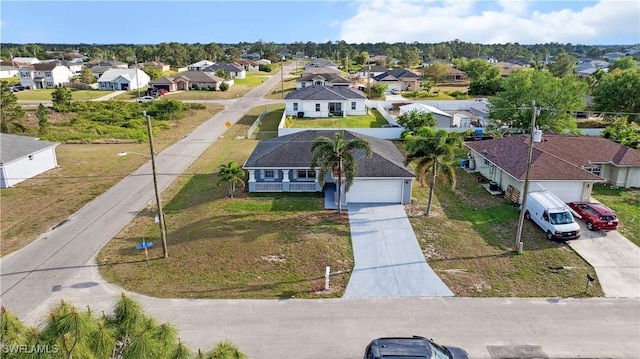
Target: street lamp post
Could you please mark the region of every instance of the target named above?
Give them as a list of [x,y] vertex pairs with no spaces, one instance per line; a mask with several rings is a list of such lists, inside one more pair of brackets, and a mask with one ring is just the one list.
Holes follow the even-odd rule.
[[164,216],[162,208],[161,201],[159,193],[155,160],[155,154],[153,142],[152,131],[150,117],[144,110],[143,115],[145,116],[149,139],[150,153],[152,168],[154,187],[157,208],[161,241],[162,241],[163,254],[164,258],[168,258],[168,252],[166,236],[166,230],[164,220]]

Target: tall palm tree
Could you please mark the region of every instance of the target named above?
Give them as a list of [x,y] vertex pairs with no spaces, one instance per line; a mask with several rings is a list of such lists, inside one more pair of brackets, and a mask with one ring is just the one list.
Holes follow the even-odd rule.
[[218,175],[219,179],[217,185],[219,185],[226,182],[229,195],[230,198],[233,198],[236,190],[237,185],[245,186],[244,179],[244,170],[240,167],[233,161],[231,161],[226,164],[223,164],[218,167]]
[[337,177],[338,209],[338,213],[341,214],[342,206],[342,199],[341,197],[343,177],[345,181],[345,192],[348,191],[353,181],[356,171],[356,158],[353,154],[357,151],[363,151],[367,157],[371,157],[372,151],[369,143],[365,139],[357,138],[347,141],[344,136],[344,132],[337,132],[332,139],[322,136],[315,139],[311,147],[312,157],[311,169],[319,168],[318,179],[320,184],[323,185],[327,174],[330,170],[335,180]]
[[431,207],[436,178],[441,173],[450,184],[452,189],[455,188],[456,180],[454,169],[452,163],[454,156],[454,147],[461,144],[461,138],[451,135],[448,131],[441,129],[436,131],[430,127],[421,127],[415,135],[407,137],[405,144],[406,156],[405,165],[415,161],[418,178],[423,184],[425,176],[430,175],[430,180],[429,184],[430,188],[428,203],[425,212],[425,216],[429,215]]

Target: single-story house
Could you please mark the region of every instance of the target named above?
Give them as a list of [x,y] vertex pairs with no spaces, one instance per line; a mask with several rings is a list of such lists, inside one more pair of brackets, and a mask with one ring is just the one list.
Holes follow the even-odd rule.
[[208,60],[201,60],[201,61],[191,64],[187,66],[187,71],[201,71],[210,66],[216,63]]
[[338,69],[332,68],[326,67],[328,68],[312,68],[306,69],[302,71],[302,76],[313,74],[325,74],[332,73],[340,75],[341,73],[342,72]]
[[524,69],[525,67],[521,65],[508,62],[500,62],[495,64],[495,66],[499,69],[501,77],[508,77],[511,73],[512,72],[517,70]]
[[[538,130],[534,136],[533,152],[529,177],[531,184],[537,184],[549,190],[565,202],[574,201],[588,201],[591,196],[593,183],[604,182],[624,188],[640,187],[640,151],[622,145],[602,137],[590,136],[567,136],[543,134]],[[477,171],[504,191],[510,186],[517,190],[521,202],[526,172],[530,135],[513,135],[507,137],[489,140],[470,142],[465,144],[471,151],[469,161],[473,160]]]
[[325,86],[350,86],[351,82],[343,77],[336,73],[323,73],[321,74],[306,74],[302,76],[296,80],[296,88],[299,89],[307,87],[314,85]]
[[172,92],[177,91],[177,85],[173,78],[167,77],[162,77],[155,80],[149,82],[149,86],[153,88],[166,90],[168,92]]
[[259,68],[260,64],[252,60],[246,59],[240,59],[233,63],[235,64],[235,65],[242,68],[246,71],[259,71]]
[[454,123],[452,115],[445,112],[432,106],[420,103],[413,103],[405,105],[399,107],[399,115],[409,112],[413,111],[431,113],[433,114],[438,123],[436,127],[444,128],[455,127],[459,127],[461,123]]
[[[218,90],[221,83],[226,82],[231,86],[233,84],[233,80],[226,81],[222,78],[214,75],[213,73],[202,71],[185,71],[187,72],[180,73],[174,77],[166,78],[161,82],[168,82],[172,81],[175,85],[176,90],[197,90],[214,89]],[[168,87],[163,84],[158,84],[157,87],[154,83],[154,87],[167,89],[172,87]],[[163,80],[161,78],[155,81]]]
[[[332,138],[338,130],[307,130],[305,131],[265,140],[259,143],[242,167],[249,172],[248,192],[321,192],[323,188],[318,181],[316,169],[310,168],[312,158],[311,147],[315,139],[321,136]],[[373,153],[369,159],[362,153],[356,152],[356,174],[350,190],[342,197],[345,203],[410,203],[411,197],[412,182],[415,177],[415,172],[404,164],[404,157],[391,141],[367,136],[343,130],[346,141],[361,137],[369,143]],[[335,180],[331,174],[327,174],[325,186],[335,186]]]
[[32,57],[13,57],[11,60],[15,67],[16,66],[24,66],[33,65],[41,62],[38,58]]
[[243,79],[246,77],[246,73],[245,69],[236,65],[229,63],[218,62],[202,70],[206,72],[210,72],[214,74],[219,70],[221,70],[228,75],[230,79]]
[[418,90],[420,87],[419,83],[422,81],[422,78],[418,75],[406,69],[398,68],[400,69],[393,69],[381,74],[376,76],[373,78],[376,82],[385,84],[388,86],[388,90],[392,90],[396,89],[400,91],[409,91]]
[[1,133],[0,136],[0,188],[8,188],[28,179],[54,168],[58,166],[56,154],[56,149],[58,143],[46,141],[41,141],[36,138]]
[[0,65],[0,78],[10,78],[15,77],[19,75],[19,69],[15,67],[11,66]]
[[98,66],[100,66],[112,68],[117,68],[126,69],[129,67],[127,63],[115,60],[96,60],[86,63],[86,66],[92,68]]
[[255,60],[256,63],[264,65],[270,65],[271,63],[271,61],[267,59],[258,59],[260,60]]
[[261,55],[257,53],[250,53],[242,55],[242,58],[245,59],[255,61],[259,60],[261,57]]
[[468,78],[466,72],[450,67],[449,70],[449,81],[453,82],[460,81],[466,81]]
[[328,68],[339,69],[339,66],[329,60],[322,58],[318,58],[306,64],[305,63],[304,70],[306,70],[312,68]]
[[113,68],[104,72],[97,81],[98,85],[98,90],[105,90],[126,91],[135,90],[146,86],[149,84],[150,78],[145,72],[139,69],[133,68],[129,69]]
[[312,85],[312,86],[296,90],[291,92],[285,96],[285,114],[300,117],[323,117],[336,116],[343,117],[349,115],[366,115],[367,111],[366,104],[366,95],[360,91],[348,87],[338,86],[327,87],[327,86]]
[[357,71],[357,74],[356,74],[359,79],[365,79],[372,78],[388,71],[389,71],[389,69],[383,66],[375,65],[373,66],[367,66],[363,67]]
[[117,67],[109,66],[98,66],[100,65],[96,66],[90,67],[90,69],[95,79],[97,80],[108,70],[116,68]]

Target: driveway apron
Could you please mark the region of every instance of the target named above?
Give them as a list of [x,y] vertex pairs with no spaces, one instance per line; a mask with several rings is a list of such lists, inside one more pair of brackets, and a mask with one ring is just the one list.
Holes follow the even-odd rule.
[[349,203],[348,209],[355,265],[345,292],[344,297],[351,298],[380,297],[427,297],[454,296],[451,291],[434,272],[427,263],[402,205],[376,204],[355,204]]

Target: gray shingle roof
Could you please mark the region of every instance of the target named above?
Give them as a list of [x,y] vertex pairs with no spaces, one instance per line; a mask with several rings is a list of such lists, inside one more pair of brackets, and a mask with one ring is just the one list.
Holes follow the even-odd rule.
[[319,73],[313,74],[305,74],[300,77],[296,82],[302,82],[318,80],[323,80],[329,83],[352,83],[348,80],[336,73]]
[[352,89],[348,87],[329,87],[317,85],[311,86],[293,91],[286,95],[284,99],[311,100],[330,100],[341,101],[353,99],[366,99],[366,96],[360,91]]
[[[321,136],[332,138],[338,130],[307,130],[301,132],[261,141],[257,146],[243,167],[248,169],[267,168],[309,168],[312,159],[311,148],[314,140]],[[376,138],[348,131],[344,131],[345,140],[351,140],[355,138],[361,138],[369,142],[373,152],[372,157],[368,158],[362,154],[356,153],[357,160],[356,177],[388,177],[393,178],[404,177],[411,178],[415,177],[415,172],[409,167],[404,165],[404,157],[391,141]]]
[[393,69],[374,77],[374,80],[379,81],[393,81],[393,79],[411,78],[415,78],[420,79],[420,76],[406,69],[399,68],[401,69]]
[[168,79],[174,80],[174,81],[182,77],[187,78],[190,82],[201,83],[220,83],[224,81],[224,79],[220,77],[216,76],[212,72],[196,71],[187,71],[178,74],[174,77]]
[[221,63],[216,63],[208,67],[201,71],[210,72],[215,72],[219,69],[221,69],[225,72],[240,72],[244,70],[244,69],[233,64],[219,62]]
[[6,134],[2,133],[0,136],[0,164],[3,165],[51,147],[57,147],[58,143],[46,141],[41,141],[31,137]]

